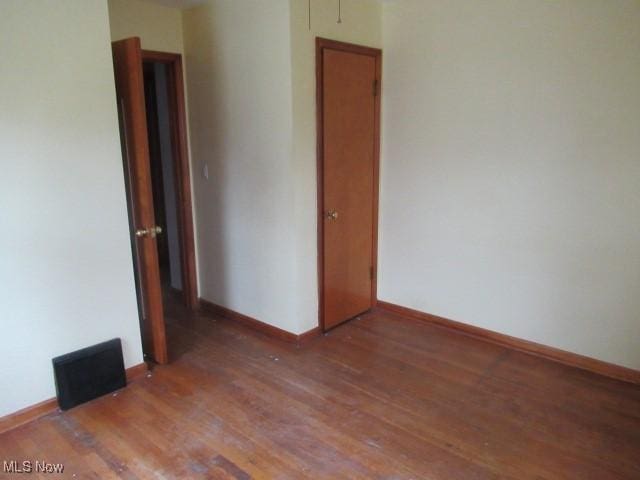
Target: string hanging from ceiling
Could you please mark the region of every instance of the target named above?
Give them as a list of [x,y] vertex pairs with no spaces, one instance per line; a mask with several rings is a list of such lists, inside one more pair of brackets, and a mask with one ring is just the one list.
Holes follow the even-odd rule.
[[[311,31],[312,11],[312,0],[308,0],[308,30]],[[341,0],[338,0],[338,12],[337,21],[336,23],[340,24],[342,23],[341,12]]]

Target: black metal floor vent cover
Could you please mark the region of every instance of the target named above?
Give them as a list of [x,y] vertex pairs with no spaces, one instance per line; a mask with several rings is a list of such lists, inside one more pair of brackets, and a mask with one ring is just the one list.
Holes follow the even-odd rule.
[[79,350],[52,359],[55,378],[57,399],[61,409],[66,410],[73,407],[126,386],[126,378],[122,351],[121,340],[117,338],[96,345]]

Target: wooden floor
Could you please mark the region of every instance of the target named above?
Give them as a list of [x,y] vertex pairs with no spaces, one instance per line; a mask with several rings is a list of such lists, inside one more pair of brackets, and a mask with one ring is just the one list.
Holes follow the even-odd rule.
[[489,344],[438,327],[381,313],[365,315],[300,348],[265,338],[232,322],[187,314],[174,307],[168,327],[173,364],[153,369],[152,377],[139,380],[114,396],[104,397],[64,413],[55,413],[0,436],[1,460],[36,459],[65,464],[65,477],[74,478],[367,479],[608,479],[615,478],[640,479],[640,388]]

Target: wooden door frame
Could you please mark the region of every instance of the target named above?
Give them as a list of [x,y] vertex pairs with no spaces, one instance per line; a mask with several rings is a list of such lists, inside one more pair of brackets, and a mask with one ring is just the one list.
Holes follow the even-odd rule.
[[176,187],[177,199],[177,221],[181,260],[182,290],[184,302],[188,309],[194,310],[198,308],[198,296],[195,251],[190,169],[189,162],[187,134],[184,83],[182,61],[182,56],[178,54],[146,50],[142,50],[142,62],[164,63],[168,68],[169,109],[171,138],[174,162],[174,183]]
[[324,49],[335,50],[374,57],[375,61],[375,76],[374,119],[373,197],[372,257],[371,262],[373,268],[371,292],[371,309],[375,306],[377,299],[378,245],[378,219],[379,185],[381,86],[382,58],[382,50],[374,48],[316,37],[316,118],[317,140],[317,213],[318,275],[318,325],[322,331],[326,331],[324,323],[324,196],[324,144],[323,79],[324,75],[323,66],[323,53]]

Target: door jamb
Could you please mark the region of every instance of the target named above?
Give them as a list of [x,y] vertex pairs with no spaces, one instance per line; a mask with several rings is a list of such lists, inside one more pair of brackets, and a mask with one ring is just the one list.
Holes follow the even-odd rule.
[[377,300],[378,222],[379,185],[381,86],[382,58],[382,50],[378,49],[316,37],[316,97],[317,161],[317,207],[318,283],[318,325],[322,331],[326,331],[324,324],[324,206],[324,184],[323,180],[324,166],[324,149],[323,142],[324,138],[323,125],[323,53],[324,49],[336,50],[375,57],[375,83],[374,112],[373,204],[372,255],[371,263],[372,267],[371,308],[375,306]]
[[142,50],[142,61],[167,64],[168,70],[169,106],[170,124],[174,163],[174,181],[176,186],[177,200],[177,212],[181,259],[182,282],[184,303],[191,310],[196,310],[198,306],[197,276],[196,271],[193,214],[187,134],[184,82],[182,62],[182,56],[178,54],[146,50]]

